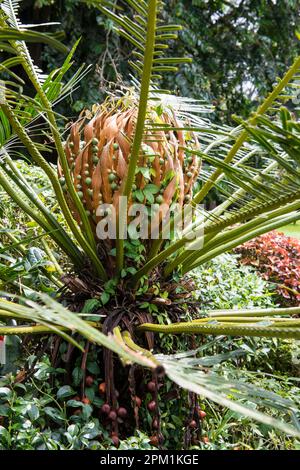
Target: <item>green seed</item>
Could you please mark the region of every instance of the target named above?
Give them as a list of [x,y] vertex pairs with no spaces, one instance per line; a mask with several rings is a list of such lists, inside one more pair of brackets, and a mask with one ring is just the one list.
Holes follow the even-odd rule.
[[190,201],[191,200],[191,196],[190,195],[186,195],[184,199],[186,202]]
[[76,187],[78,190],[82,189],[82,186],[79,184],[77,184]]
[[85,168],[89,168],[89,164],[87,163],[85,163],[84,166]]
[[93,158],[92,159],[94,164],[97,164],[99,162],[99,158],[97,156],[93,156]]
[[74,147],[74,142],[70,141],[69,144],[69,146],[72,150]]
[[93,180],[89,177],[85,179],[85,182],[87,185],[91,185],[92,181]]
[[162,166],[165,162],[163,158],[160,158],[159,161]]
[[192,163],[193,161],[193,157],[189,156],[191,157],[188,157],[188,163]]
[[99,149],[98,150],[98,146],[92,146],[92,152],[95,154],[97,154]]
[[80,192],[77,192],[78,197],[81,199],[83,198],[83,192],[79,191]]
[[190,172],[188,172],[187,175],[188,178],[192,178],[193,174]]
[[109,182],[111,182],[115,181],[116,177],[116,175],[112,173],[110,173],[108,178],[109,180]]
[[134,191],[138,188],[137,187],[134,183],[132,186],[132,190]]
[[109,186],[111,186],[111,188],[113,191],[117,189],[118,187],[119,186],[115,183],[113,183]]
[[76,177],[79,181],[80,179],[81,181],[82,177],[81,175],[77,175]]
[[94,137],[92,140],[92,145],[97,146],[99,142],[97,138]]
[[59,180],[59,181],[61,185],[62,186],[63,186],[67,183],[66,182],[64,177],[61,177]]
[[87,176],[89,176],[90,172],[88,171],[84,171],[84,175]]
[[119,144],[118,143],[114,143],[113,145],[113,149],[116,150],[120,149],[119,148]]
[[87,210],[86,213],[87,216],[90,216],[91,214],[89,210]]
[[92,189],[88,189],[87,192],[89,196],[93,196],[93,190]]
[[161,204],[163,201],[163,197],[164,196],[160,195],[158,196],[157,196],[155,200],[157,202],[155,203]]

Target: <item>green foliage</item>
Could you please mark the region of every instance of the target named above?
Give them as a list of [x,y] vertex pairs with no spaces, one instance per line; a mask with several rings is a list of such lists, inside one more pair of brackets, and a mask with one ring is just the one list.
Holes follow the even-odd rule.
[[[60,386],[61,380],[66,371],[62,369],[54,369],[50,366],[49,358],[45,357],[34,367],[34,374],[31,380],[25,384],[19,383],[14,383],[14,377],[10,375],[5,379],[0,380],[0,449],[5,450],[101,450],[113,448],[108,432],[100,423],[98,419],[91,417],[91,406],[75,401],[76,409],[72,404],[70,397],[75,395],[70,386]],[[147,436],[139,432],[134,436],[121,442],[120,449],[151,449]],[[74,409],[81,410],[80,415],[73,414]],[[32,362],[35,357],[30,357]],[[55,385],[50,385],[51,381]]]
[[[0,26],[8,33],[1,36],[7,52],[12,52],[17,59],[9,62],[9,68],[22,64],[26,88],[24,94],[4,76],[5,96],[1,103],[1,114],[3,159],[1,163],[0,184],[15,202],[37,225],[43,234],[47,234],[72,261],[79,277],[87,267],[92,281],[96,276],[104,291],[100,299],[102,305],[108,304],[119,288],[147,287],[146,278],[159,272],[160,279],[169,280],[175,272],[185,274],[250,239],[279,226],[299,219],[299,122],[283,105],[298,94],[292,92],[292,86],[298,86],[300,56],[293,64],[252,116],[246,122],[239,120],[238,127],[217,126],[197,115],[198,111],[206,114],[209,108],[189,100],[159,95],[159,107],[176,116],[172,132],[198,133],[199,148],[191,148],[191,138],[174,141],[192,161],[202,158],[208,165],[201,174],[201,184],[191,203],[202,203],[220,182],[226,182],[223,201],[216,208],[193,220],[193,226],[188,227],[183,238],[166,244],[158,240],[144,253],[132,241],[123,244],[123,238],[118,235],[115,245],[116,264],[111,280],[104,264],[109,254],[104,246],[98,247],[87,213],[70,173],[67,154],[61,134],[61,118],[54,110],[55,103],[70,93],[85,74],[84,65],[67,81],[67,76],[77,44],[72,49],[60,69],[45,77],[31,59],[25,41],[44,42],[61,51],[66,49],[50,34],[32,34],[21,27],[17,18],[18,2],[4,1],[0,11]],[[291,414],[297,423],[295,402],[244,383],[242,375],[233,380],[213,368],[208,375],[199,365],[203,364],[203,357],[195,357],[190,363],[189,356],[156,356],[134,344],[128,331],[122,332],[118,326],[109,337],[92,326],[45,294],[36,293],[34,301],[23,298],[17,303],[0,299],[1,315],[42,324],[48,333],[56,332],[83,352],[83,345],[67,332],[75,330],[89,340],[117,353],[125,364],[129,361],[152,368],[162,364],[168,377],[181,387],[188,389],[232,410],[294,435],[300,432],[272,414],[267,417],[263,408],[278,406],[287,419]],[[171,126],[150,119],[154,98],[160,91],[151,87],[162,79],[157,75],[175,71],[174,62],[183,63],[184,59],[165,58],[164,52],[178,27],[169,25],[164,17],[163,1],[151,0],[141,5],[127,0],[125,4],[133,6],[129,12],[115,14],[114,4],[109,11],[102,6],[108,2],[92,0],[85,3],[96,6],[110,18],[118,32],[136,47],[133,66],[141,83],[135,82],[137,97],[134,105],[137,112],[128,167],[121,194],[130,197],[146,131],[167,133]],[[277,310],[272,308],[273,318],[254,318],[247,324],[248,311],[235,321],[225,313],[220,320],[216,316],[162,327],[156,324],[138,326],[139,331],[161,331],[177,333],[212,334],[300,338],[299,320],[292,318],[276,318]],[[9,156],[14,141],[25,148],[30,157],[47,175],[64,220],[62,224],[47,203],[42,202]],[[54,169],[44,156],[49,145],[40,144],[31,132],[38,116],[44,119],[41,135],[54,144],[65,179],[63,186]],[[190,242],[190,231],[194,226],[204,228],[203,245],[199,249],[198,240]],[[205,358],[212,366],[236,356],[235,350],[224,356]],[[77,444],[77,434],[81,430],[75,426],[68,430],[67,439]],[[250,315],[255,301],[262,302],[260,289],[247,299],[251,304]],[[92,417],[92,408],[86,404],[78,421]],[[154,188],[147,185],[142,194],[151,203]],[[233,299],[234,306],[239,306],[247,294],[247,289]],[[35,404],[27,413],[35,421],[40,415]],[[16,334],[18,327],[1,327],[2,334]],[[141,262],[137,272],[129,270],[131,260]],[[143,302],[143,307],[159,315],[151,302]],[[64,416],[48,410],[49,417],[65,420]],[[79,383],[81,377],[78,364],[73,379]],[[70,389],[59,390],[59,396],[71,393]],[[261,169],[255,165],[255,158],[260,158]],[[129,267],[123,260],[129,252]],[[122,218],[126,221],[127,213],[121,211]],[[173,187],[179,185],[174,176]],[[32,325],[32,333],[40,327]],[[147,170],[142,172],[147,179],[149,174]],[[160,235],[165,231],[162,223]],[[76,213],[80,222],[72,216]],[[255,407],[258,399],[261,407]]]
[[[212,2],[204,0],[179,0],[165,2],[165,16],[170,23],[178,23],[184,26],[179,41],[171,46],[173,57],[193,57],[193,65],[181,67],[175,78],[175,88],[173,78],[165,76],[162,84],[163,88],[178,90],[179,94],[213,101],[217,109],[218,119],[228,120],[233,112],[246,117],[254,108],[256,100],[268,92],[279,75],[283,73],[299,51],[299,43],[295,34],[298,27],[298,0],[267,2],[256,0],[229,3],[220,0]],[[130,52],[129,45],[114,33],[112,21],[86,7],[78,0],[66,0],[62,2],[55,0],[28,0],[24,5],[23,18],[32,17],[33,11],[37,22],[56,21],[59,17],[66,35],[68,44],[73,44],[78,37],[83,36],[78,50],[77,63],[87,62],[95,64],[96,68],[82,84],[81,92],[76,92],[70,104],[74,112],[103,99],[103,89],[108,83],[113,87],[122,79],[128,81],[128,66],[125,59]],[[47,47],[43,52],[40,64],[50,68],[57,67],[58,56]],[[36,46],[37,56],[40,48]]]
[[205,310],[232,309],[250,309],[254,307],[266,308],[274,306],[273,293],[267,282],[260,278],[254,270],[248,267],[238,265],[238,257],[227,254],[221,256],[198,268],[193,273],[193,278],[196,285],[196,290],[195,295],[199,303],[200,308]]

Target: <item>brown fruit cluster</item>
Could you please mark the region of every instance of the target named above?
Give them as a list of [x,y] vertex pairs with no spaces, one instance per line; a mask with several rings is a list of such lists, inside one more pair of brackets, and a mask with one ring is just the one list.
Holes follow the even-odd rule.
[[[94,106],[93,111],[81,116],[79,120],[71,126],[70,134],[67,139],[65,146],[65,151],[72,180],[76,191],[83,204],[93,231],[96,238],[96,227],[98,222],[108,214],[96,213],[100,204],[113,204],[118,212],[119,197],[122,193],[126,179],[134,134],[137,112],[137,106],[133,103],[120,100],[117,104],[112,101],[111,105],[106,104],[98,107]],[[177,203],[181,206],[190,201],[193,185],[199,173],[200,163],[196,155],[186,154],[182,147],[198,148],[199,145],[195,134],[156,127],[153,131],[153,123],[159,126],[166,125],[170,127],[183,127],[170,110],[158,113],[157,109],[153,108],[148,112],[148,126],[145,131],[143,143],[139,159],[138,168],[131,197],[128,203],[128,208],[135,202],[148,204],[147,197],[143,197],[142,190],[149,184],[157,186],[152,203],[158,204],[164,217],[167,208],[173,203]],[[68,193],[62,168],[58,161],[58,171],[67,202],[76,220],[81,223],[80,218],[73,201]]]

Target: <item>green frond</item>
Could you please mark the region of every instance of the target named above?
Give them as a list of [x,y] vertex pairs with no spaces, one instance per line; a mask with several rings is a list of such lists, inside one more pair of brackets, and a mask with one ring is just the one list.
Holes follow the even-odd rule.
[[95,328],[75,314],[66,309],[60,304],[50,297],[45,294],[35,294],[39,302],[22,298],[17,298],[22,301],[22,305],[14,303],[5,299],[6,294],[2,292],[2,298],[0,298],[0,317],[14,318],[18,320],[24,320],[47,327],[52,332],[61,336],[69,342],[82,350],[82,347],[74,339],[71,335],[64,331],[77,332],[91,341],[103,346],[119,355],[123,361],[137,363],[147,367],[156,368],[157,364],[148,357],[144,357],[141,353],[137,354],[125,347],[112,335],[106,336],[102,332]]

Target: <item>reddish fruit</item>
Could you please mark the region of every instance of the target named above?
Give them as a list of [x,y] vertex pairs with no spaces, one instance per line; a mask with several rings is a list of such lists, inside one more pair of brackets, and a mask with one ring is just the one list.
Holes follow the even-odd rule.
[[208,444],[210,442],[208,437],[206,436],[205,435],[202,439],[202,442],[206,444]]
[[153,446],[158,447],[159,445],[159,441],[158,437],[154,435],[155,436],[151,436],[150,439],[150,444]]
[[137,407],[141,407],[142,401],[138,396],[135,396],[134,399],[134,401]]
[[159,425],[158,419],[156,418],[154,418],[152,422],[152,428],[154,429],[158,429]]
[[86,386],[90,387],[92,386],[94,382],[94,378],[91,376],[87,376],[85,380]]
[[111,410],[110,406],[108,404],[104,404],[103,406],[102,404],[101,411],[105,414],[109,414]]
[[82,410],[81,409],[77,409],[73,412],[74,413],[72,414],[77,416],[81,414],[82,412]]
[[147,385],[147,387],[148,391],[152,393],[156,391],[156,385],[154,381],[150,381]]
[[127,411],[124,407],[120,407],[117,411],[117,413],[119,417],[124,419],[124,417],[125,419],[127,415]]
[[106,386],[105,382],[101,382],[103,383],[100,383],[98,388],[100,393],[103,394],[105,394],[106,390]]
[[195,420],[191,420],[189,424],[189,426],[191,429],[195,429],[197,428],[197,424]]
[[90,398],[89,400],[87,397],[85,397],[81,400],[83,404],[87,405],[91,404]]
[[113,443],[115,447],[119,447],[119,444],[120,442],[118,437],[114,435],[113,437],[112,435],[112,439],[111,437]]
[[206,412],[200,409],[198,411],[199,418],[202,420],[206,417]]
[[151,402],[149,402],[147,406],[149,411],[152,412],[156,410],[156,403],[153,399]]
[[117,418],[117,413],[114,411],[110,411],[109,415],[108,416],[110,420],[115,421]]

